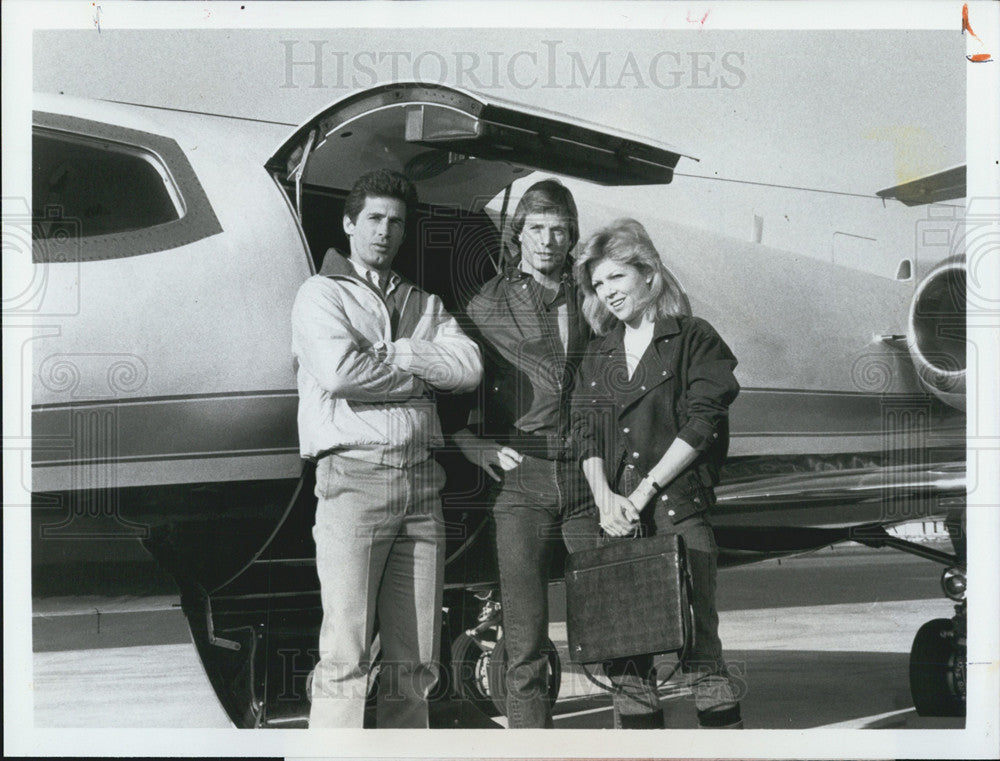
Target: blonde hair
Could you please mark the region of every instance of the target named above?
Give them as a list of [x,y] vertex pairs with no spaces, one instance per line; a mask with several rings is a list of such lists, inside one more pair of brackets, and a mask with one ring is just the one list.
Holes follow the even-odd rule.
[[583,309],[584,317],[597,335],[607,335],[618,321],[597,295],[592,284],[592,270],[600,261],[609,260],[638,269],[650,283],[650,302],[647,308],[654,318],[673,316],[690,315],[689,301],[672,274],[664,265],[644,226],[634,219],[622,218],[595,232],[584,244],[582,253],[574,266],[574,275],[578,286],[584,294]]

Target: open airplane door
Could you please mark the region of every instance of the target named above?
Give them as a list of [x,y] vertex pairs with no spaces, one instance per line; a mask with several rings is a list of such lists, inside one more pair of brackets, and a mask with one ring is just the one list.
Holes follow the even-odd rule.
[[345,98],[301,126],[267,163],[267,168],[279,177],[330,189],[346,189],[364,172],[383,167],[403,172],[416,183],[422,204],[479,208],[528,167],[609,185],[637,185],[669,183],[681,154],[670,146],[559,114],[532,109],[438,85],[400,83],[373,88]]
[[[668,184],[682,154],[668,145],[559,114],[532,109],[439,85],[401,83],[381,86],[354,94],[325,109],[296,130],[266,163],[268,171],[284,187],[299,216],[318,271],[324,254],[331,245],[345,251],[347,242],[341,228],[342,202],[355,180],[367,171],[386,167],[403,173],[416,184],[421,206],[396,260],[395,268],[430,291],[441,295],[450,309],[462,303],[496,266],[499,256],[496,223],[484,213],[488,203],[517,180],[538,170],[606,185]],[[484,248],[491,248],[492,261],[483,261]]]
[[[417,185],[420,204],[394,265],[398,271],[443,298],[450,310],[465,301],[494,271],[503,254],[501,232],[486,205],[518,179],[540,170],[609,186],[669,183],[681,154],[668,146],[556,114],[527,109],[439,85],[393,84],[358,92],[329,107],[295,131],[265,165],[296,210],[317,271],[321,272],[324,255],[330,247],[347,250],[341,223],[344,199],[358,176],[384,167],[404,173]],[[240,573],[210,590],[201,589],[184,602],[206,670],[231,719],[239,726],[305,726],[308,713],[308,677],[317,658],[317,636],[322,615],[311,532],[315,508],[311,467],[307,467],[299,493],[269,542]],[[438,454],[449,475],[444,495],[447,526],[446,593],[448,628],[443,637],[446,666],[451,638],[475,624],[480,605],[468,591],[495,588],[498,580],[484,497],[488,478],[454,452]],[[441,700],[452,710],[433,712],[435,725],[480,724],[485,720],[468,701]],[[455,684],[445,667],[439,697],[480,697],[479,706],[489,704],[491,696],[477,693],[477,684]],[[443,418],[449,414],[446,403],[440,407]]]

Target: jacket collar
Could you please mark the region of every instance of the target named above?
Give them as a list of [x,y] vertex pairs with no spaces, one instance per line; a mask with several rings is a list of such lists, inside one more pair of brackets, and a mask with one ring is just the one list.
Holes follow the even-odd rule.
[[[368,282],[360,275],[352,262],[336,249],[331,247],[327,251],[318,274],[328,277],[347,277],[364,283],[373,287],[372,283]],[[392,285],[399,285],[407,282],[394,272],[390,272],[389,277]]]
[[344,276],[357,278],[357,274],[353,267],[346,257],[336,249],[331,247],[326,252],[318,274],[325,276]]
[[[520,257],[506,261],[504,265],[502,271],[503,278],[508,281],[517,281],[527,278],[533,280],[533,277],[528,273],[520,268],[521,260]],[[575,284],[572,275],[572,266],[569,258],[567,256],[567,261],[559,278],[563,284],[572,286]]]
[[655,321],[654,332],[653,336],[654,340],[675,335],[680,332],[680,324],[676,316],[669,316],[659,318]]
[[[653,340],[657,340],[675,335],[680,332],[680,325],[678,319],[672,315],[664,317],[657,318],[654,325]],[[622,345],[625,328],[624,323],[618,322],[612,330],[602,338],[597,347],[598,351],[611,352]]]

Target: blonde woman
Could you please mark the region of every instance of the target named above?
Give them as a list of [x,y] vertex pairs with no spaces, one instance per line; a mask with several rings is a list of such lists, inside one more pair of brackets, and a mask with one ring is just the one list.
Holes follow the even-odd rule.
[[[713,489],[728,446],[728,408],[740,389],[732,371],[738,363],[730,349],[708,322],[691,316],[688,302],[640,222],[622,218],[594,234],[586,243],[573,271],[584,297],[583,312],[598,338],[591,342],[580,367],[573,407],[573,430],[581,450],[582,466],[600,513],[600,525],[607,537],[631,536],[641,527],[640,537],[673,532],[684,538],[692,581],[693,643],[683,665],[694,693],[699,725],[706,728],[742,728],[738,695],[723,660],[715,601],[717,547],[707,513],[715,501]],[[655,728],[663,726],[652,656],[644,656],[605,663],[605,672],[618,689],[614,695],[615,725],[622,728]]]

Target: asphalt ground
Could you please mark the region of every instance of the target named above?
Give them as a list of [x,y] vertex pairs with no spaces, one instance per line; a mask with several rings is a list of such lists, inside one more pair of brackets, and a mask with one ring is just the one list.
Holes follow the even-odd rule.
[[[965,720],[918,717],[912,707],[907,678],[908,652],[917,628],[931,618],[952,616],[952,604],[939,592],[940,565],[899,553],[856,548],[828,550],[808,556],[721,570],[718,595],[720,631],[728,663],[743,693],[743,713],[747,727],[772,729],[839,728],[961,728]],[[46,597],[33,600],[34,714],[36,727],[225,727],[230,726],[201,668],[176,596],[160,595],[118,597]],[[567,657],[561,585],[553,585],[551,636],[562,654],[562,685],[554,713],[556,728],[601,728],[613,726],[609,695],[593,685]],[[662,687],[662,700],[668,727],[691,728],[697,726],[690,692],[679,676]],[[504,725],[502,716],[492,726]]]

